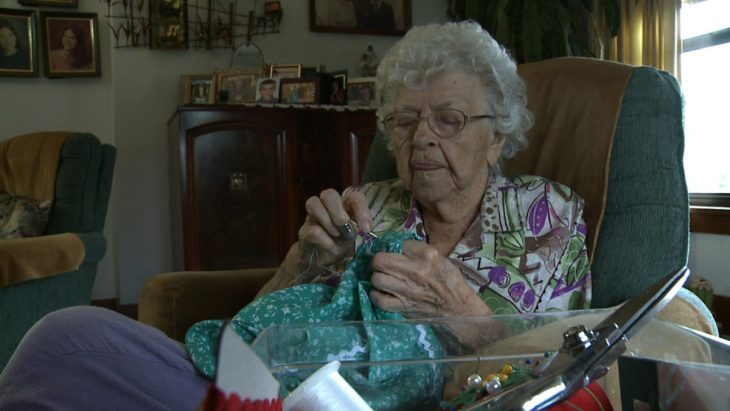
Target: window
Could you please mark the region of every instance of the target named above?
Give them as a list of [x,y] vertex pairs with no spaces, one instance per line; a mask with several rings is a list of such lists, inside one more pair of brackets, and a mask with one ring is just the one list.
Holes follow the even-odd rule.
[[681,82],[685,97],[685,126],[686,144],[684,161],[688,187],[692,197],[692,204],[718,207],[730,207],[730,0],[683,0],[680,18],[680,28],[683,50],[681,57]]

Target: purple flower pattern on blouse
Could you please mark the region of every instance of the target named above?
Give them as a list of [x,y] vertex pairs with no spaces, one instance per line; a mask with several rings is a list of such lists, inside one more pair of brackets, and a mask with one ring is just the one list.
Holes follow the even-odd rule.
[[509,276],[505,267],[497,266],[490,269],[487,274],[490,281],[498,285],[503,288],[509,284]]
[[513,283],[509,288],[509,294],[513,301],[518,302],[522,297],[526,287],[524,282],[520,281],[521,282]]
[[546,222],[549,211],[549,203],[546,196],[541,196],[533,203],[528,212],[528,228],[533,232],[537,233],[541,232]]
[[524,295],[521,305],[524,310],[530,310],[535,302],[535,294],[533,290],[528,290]]

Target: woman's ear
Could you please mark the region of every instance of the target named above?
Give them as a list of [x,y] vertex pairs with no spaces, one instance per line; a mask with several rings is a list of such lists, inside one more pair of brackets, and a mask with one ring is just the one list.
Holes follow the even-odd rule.
[[502,133],[495,132],[492,137],[488,142],[487,162],[490,168],[496,166],[501,156],[504,145],[506,139]]

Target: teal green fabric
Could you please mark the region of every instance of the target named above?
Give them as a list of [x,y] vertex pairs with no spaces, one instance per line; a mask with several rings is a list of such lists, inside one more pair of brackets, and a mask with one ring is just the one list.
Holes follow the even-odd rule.
[[68,232],[86,232],[92,230],[95,220],[95,202],[101,162],[101,144],[96,137],[86,134],[75,134],[68,137],[62,146],[54,199],[54,204],[45,234],[52,234]]
[[683,126],[683,99],[678,81],[671,74],[647,67],[639,67],[634,72],[625,90],[611,157],[606,208],[592,267],[594,282],[593,308],[603,308],[616,305],[636,295],[668,274],[687,264],[689,248],[689,201],[683,166],[684,137]]
[[0,371],[2,370],[26,331],[43,316],[55,310],[69,306],[89,304],[98,263],[105,254],[106,242],[102,232],[111,188],[116,149],[110,145],[101,143],[96,136],[84,133],[74,133],[65,140],[61,150],[56,182],[55,197],[45,234],[53,234],[69,232],[78,234],[85,246],[85,258],[78,270],[71,272],[18,284],[0,289],[0,329],[2,333],[0,340]]
[[[634,71],[625,90],[611,154],[606,211],[601,227],[592,267],[593,283],[592,308],[604,308],[616,305],[636,295],[668,274],[687,264],[689,248],[689,202],[683,167],[684,136],[683,127],[683,100],[678,81],[670,74],[648,67],[638,67]],[[387,149],[385,139],[380,135],[375,138],[369,154],[363,175],[364,182],[393,178],[396,174],[393,157]]]
[[[267,327],[275,324],[298,323],[324,323],[350,321],[398,320],[404,318],[402,314],[384,311],[373,305],[369,299],[372,255],[381,251],[402,253],[404,239],[415,238],[413,234],[390,232],[371,242],[362,244],[342,276],[341,282],[336,288],[323,284],[303,284],[280,290],[258,299],[240,310],[231,322],[233,329],[249,344]],[[374,322],[365,324],[365,336],[358,327],[344,325],[311,328],[274,342],[278,359],[289,359],[293,362],[318,362],[323,364],[334,360],[345,361],[384,361],[440,358],[443,354],[439,341],[430,329],[422,325],[400,324],[383,324]],[[441,398],[442,378],[439,366],[426,364],[417,366],[372,366],[364,370],[344,369],[340,372],[373,409],[380,410],[413,409],[437,402]],[[186,334],[186,342],[191,358],[199,371],[211,379],[215,377],[219,340],[225,321],[209,320],[195,324]],[[285,396],[308,376],[293,369],[290,374],[277,375]]]

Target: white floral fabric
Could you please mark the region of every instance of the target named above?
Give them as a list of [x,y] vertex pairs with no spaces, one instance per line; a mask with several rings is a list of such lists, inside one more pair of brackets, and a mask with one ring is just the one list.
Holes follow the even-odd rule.
[[[480,210],[467,232],[450,254],[451,261],[461,268],[462,273],[472,287],[496,314],[508,314],[589,308],[591,297],[591,277],[585,240],[587,229],[582,217],[584,202],[571,188],[536,176],[520,176],[512,178],[492,175],[485,192]],[[347,189],[345,195],[357,190],[365,195],[374,216],[373,232],[377,235],[389,231],[413,232],[429,241],[418,203],[397,178]]]

